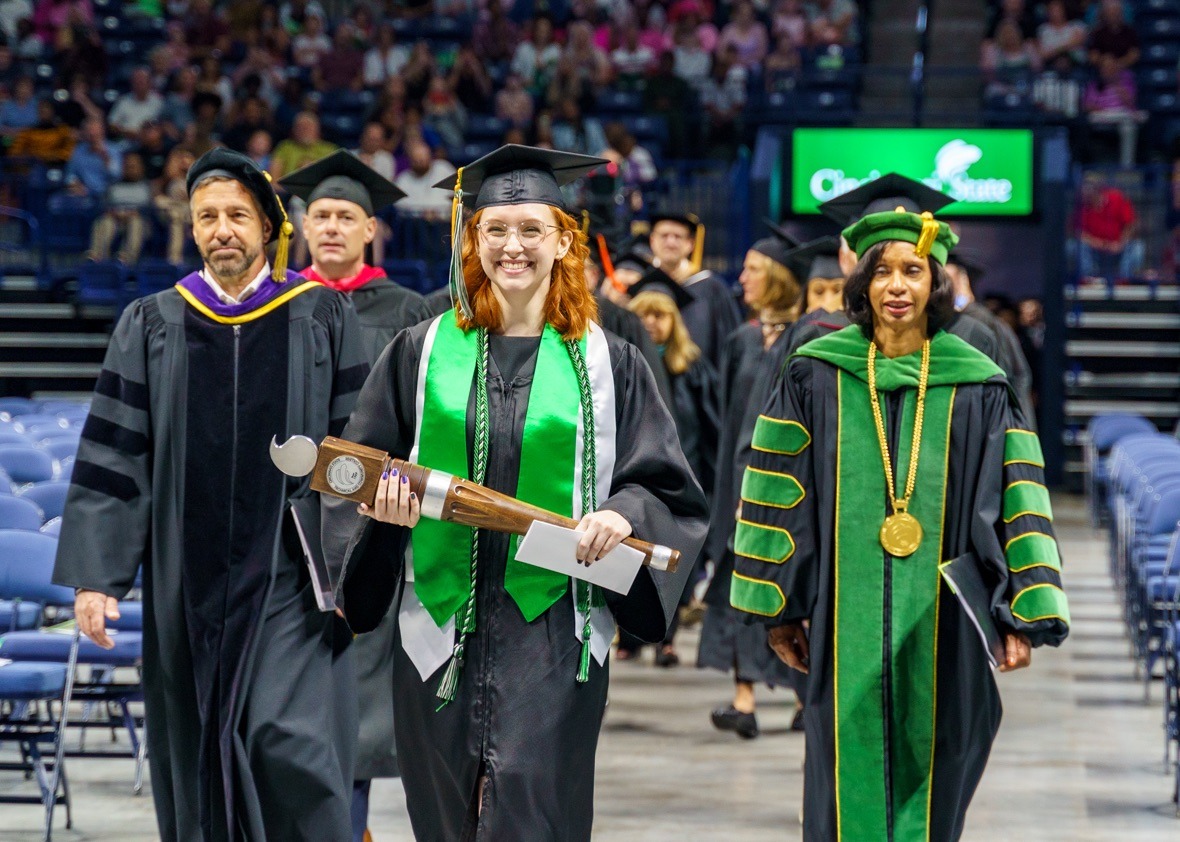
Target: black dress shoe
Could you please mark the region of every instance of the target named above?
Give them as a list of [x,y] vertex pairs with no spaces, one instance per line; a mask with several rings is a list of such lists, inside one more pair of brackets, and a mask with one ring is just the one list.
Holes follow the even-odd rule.
[[732,705],[727,707],[714,710],[711,714],[712,723],[717,729],[733,731],[740,737],[747,739],[753,739],[759,735],[759,730],[755,713],[744,713],[737,710]]
[[680,662],[678,655],[673,649],[665,649],[661,648],[655,653],[654,660],[655,666],[659,667],[668,668],[678,666]]
[[804,708],[801,706],[796,709],[789,729],[794,732],[801,732],[805,730],[803,722],[803,716]]

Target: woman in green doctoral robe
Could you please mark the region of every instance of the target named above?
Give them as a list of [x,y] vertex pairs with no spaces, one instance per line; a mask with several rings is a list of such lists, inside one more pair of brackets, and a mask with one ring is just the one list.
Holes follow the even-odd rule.
[[798,349],[755,426],[752,461],[743,478],[731,603],[768,628],[770,646],[790,665],[809,673],[804,719],[807,742],[803,834],[807,840],[955,840],[963,833],[966,809],[980,780],[1002,713],[992,662],[1005,671],[1029,665],[1032,646],[1059,645],[1067,635],[1069,618],[1039,446],[998,366],[942,328],[952,312],[950,286],[943,265],[957,238],[943,222],[901,210],[868,215],[843,233],[860,260],[844,291],[851,325]]
[[[604,160],[510,145],[480,159],[440,185],[455,190],[457,239],[451,281],[457,308],[399,334],[378,359],[343,437],[479,483],[580,521],[579,561],[596,564],[628,534],[678,549],[686,560],[675,574],[642,568],[625,596],[516,561],[516,538],[425,518],[401,477],[383,477],[373,508],[337,502],[324,515],[325,552],[345,562],[339,602],[354,632],[374,628],[396,598],[398,618],[393,668],[396,745],[414,835],[420,840],[498,839],[588,840],[592,828],[594,759],[606,703],[609,649],[617,623],[648,642],[662,640],[705,534],[706,501],[671,431],[675,428],[640,352],[594,324],[595,303],[581,272],[587,248],[577,220],[564,211],[559,188]],[[475,215],[463,223],[461,200],[473,200]]]

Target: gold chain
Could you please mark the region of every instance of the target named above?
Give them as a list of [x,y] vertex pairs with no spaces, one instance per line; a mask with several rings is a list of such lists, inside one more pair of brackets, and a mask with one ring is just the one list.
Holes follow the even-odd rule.
[[868,355],[868,385],[879,444],[881,450],[887,486],[894,512],[906,512],[916,481],[918,458],[924,415],[924,406],[928,381],[929,367],[930,341],[928,339],[923,343],[917,402],[905,493],[903,497],[897,499],[891,460],[888,449],[884,424],[876,386],[875,362],[877,349],[875,343],[870,340]]

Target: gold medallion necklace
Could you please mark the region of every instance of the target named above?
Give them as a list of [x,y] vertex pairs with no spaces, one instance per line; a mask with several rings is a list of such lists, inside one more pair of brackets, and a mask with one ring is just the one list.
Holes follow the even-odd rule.
[[911,555],[920,545],[923,535],[920,522],[907,511],[915,486],[929,370],[930,342],[927,338],[923,345],[914,427],[905,493],[903,497],[897,498],[892,466],[876,384],[875,362],[877,349],[874,342],[870,341],[868,355],[868,385],[876,429],[883,462],[887,490],[892,503],[892,513],[886,517],[879,533],[880,544],[892,556],[901,558]]

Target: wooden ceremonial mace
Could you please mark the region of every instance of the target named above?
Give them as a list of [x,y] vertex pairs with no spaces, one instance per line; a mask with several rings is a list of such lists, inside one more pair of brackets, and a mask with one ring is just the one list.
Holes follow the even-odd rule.
[[[315,491],[373,506],[378,485],[384,470],[395,470],[407,478],[411,489],[419,498],[422,517],[524,536],[535,521],[572,529],[577,527],[578,521],[548,511],[462,478],[392,457],[379,450],[330,436],[324,438],[318,447],[306,436],[294,436],[281,446],[272,438],[270,451],[272,460],[285,475],[300,477],[312,474],[311,488]],[[659,570],[675,572],[680,560],[680,551],[627,537],[622,543],[644,554],[643,564]]]

